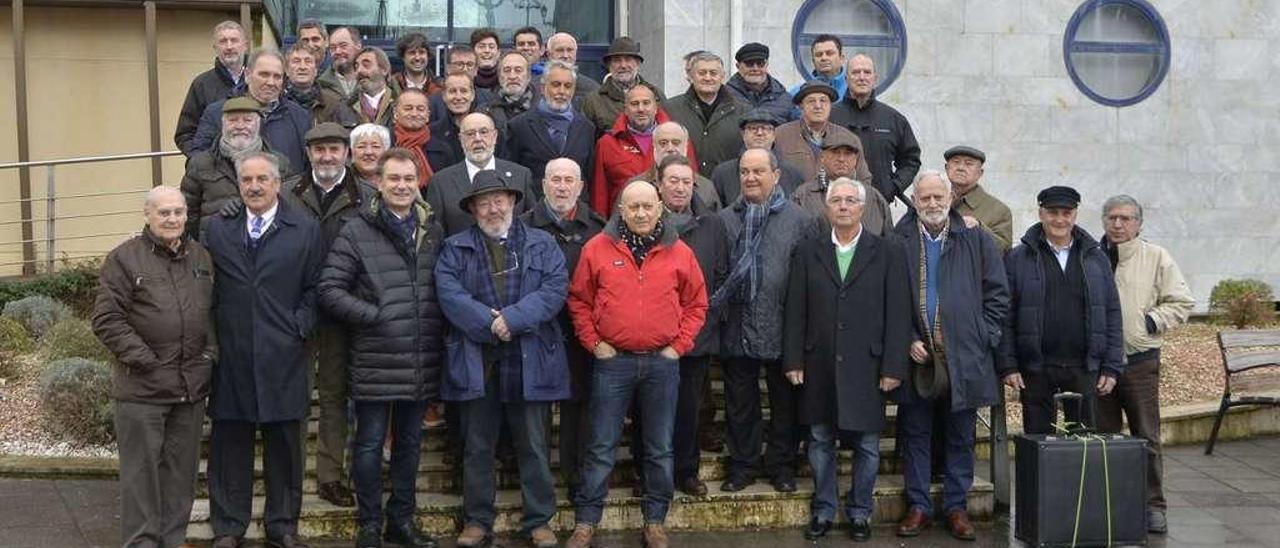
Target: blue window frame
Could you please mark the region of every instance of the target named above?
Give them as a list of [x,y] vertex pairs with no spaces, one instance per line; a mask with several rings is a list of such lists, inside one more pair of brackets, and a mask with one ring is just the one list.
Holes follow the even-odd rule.
[[1088,0],[1077,9],[1068,23],[1064,36],[1063,49],[1065,66],[1073,82],[1091,100],[1107,106],[1121,107],[1139,103],[1156,91],[1166,76],[1170,61],[1170,38],[1165,22],[1153,6],[1145,0]]
[[812,77],[813,66],[810,51],[815,38],[821,34],[833,34],[841,39],[846,59],[856,53],[863,53],[873,58],[879,77],[877,95],[889,88],[901,73],[907,54],[907,39],[905,25],[899,12],[891,0],[807,0],[797,12],[792,29],[793,58],[797,68],[806,80]]

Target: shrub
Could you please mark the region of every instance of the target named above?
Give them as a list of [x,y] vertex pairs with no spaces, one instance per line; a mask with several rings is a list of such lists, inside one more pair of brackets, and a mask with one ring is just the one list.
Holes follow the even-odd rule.
[[53,325],[41,339],[40,344],[46,359],[53,361],[69,358],[81,358],[109,363],[114,361],[114,356],[103,344],[94,333],[91,325],[88,321],[76,318],[66,318]]
[[1212,290],[1210,300],[1210,312],[1218,323],[1233,326],[1238,329],[1265,325],[1274,320],[1275,305],[1272,288],[1264,282],[1257,280],[1241,280],[1227,279],[1219,282]]
[[17,363],[16,359],[18,355],[28,353],[33,349],[34,345],[30,335],[22,324],[12,318],[0,317],[0,378],[11,378],[17,374]]
[[32,295],[5,304],[1,315],[15,320],[22,324],[33,337],[40,338],[54,325],[63,319],[72,318],[74,314],[70,308],[53,298],[43,295]]
[[112,373],[111,366],[105,363],[78,358],[70,358],[52,362],[46,365],[39,381],[39,394],[46,427],[58,437],[85,443],[108,443],[113,437]]
[[0,306],[35,295],[47,296],[69,305],[75,311],[82,316],[90,314],[96,296],[101,260],[91,260],[73,264],[64,262],[62,269],[55,272],[10,280],[0,281]]

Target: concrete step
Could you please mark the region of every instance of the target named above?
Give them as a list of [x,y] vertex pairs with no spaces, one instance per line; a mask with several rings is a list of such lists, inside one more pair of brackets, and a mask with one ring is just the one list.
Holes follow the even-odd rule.
[[[460,466],[444,464],[442,453],[435,452],[424,455],[420,462],[416,485],[419,491],[438,493],[456,492],[460,487]],[[727,477],[727,454],[702,452],[698,476],[704,481],[718,485]],[[631,487],[634,483],[633,479],[636,467],[628,448],[620,447],[617,452],[615,469],[610,478],[610,485],[616,487]],[[881,449],[879,469],[880,474],[896,474],[902,471],[893,449],[894,439],[881,439]],[[498,489],[516,489],[521,485],[517,467],[503,468],[499,462],[496,466]],[[305,465],[303,492],[307,494],[315,494],[318,488],[314,455],[307,455]],[[254,458],[254,495],[266,494],[261,459]],[[201,460],[199,468],[196,486],[198,497],[207,496],[207,461]],[[551,467],[558,488],[565,485],[558,452],[551,451]],[[838,450],[839,472],[843,474],[852,473],[852,452]],[[797,476],[803,478],[811,477],[811,472],[807,459],[802,456],[798,461]],[[384,484],[388,465],[383,464]],[[761,482],[767,482],[768,478],[762,477]]]
[[[812,493],[810,482],[802,482],[796,493],[778,493],[766,484],[756,484],[738,493],[723,493],[714,485],[709,485],[710,493],[702,497],[691,497],[677,492],[666,523],[669,528],[677,530],[743,530],[757,528],[803,527],[809,521],[809,503]],[[349,539],[354,537],[356,512],[354,508],[338,508],[308,493],[303,499],[299,532],[306,539]],[[460,528],[461,496],[419,491],[417,520],[424,529],[443,539],[452,537]],[[640,499],[630,496],[630,489],[612,489],[606,502],[601,530],[622,530],[639,529],[642,524]],[[882,475],[876,481],[874,522],[881,524],[893,523],[905,513],[901,476]],[[501,490],[497,495],[496,532],[505,533],[518,531],[521,504],[519,490]],[[969,495],[969,513],[974,520],[987,521],[993,517],[994,492],[990,483],[978,478]],[[200,498],[195,503],[187,532],[190,540],[210,540],[213,535],[209,520],[209,501]],[[571,530],[574,523],[572,506],[566,499],[564,489],[558,489],[558,512],[551,525],[562,533]],[[253,519],[246,537],[258,540],[263,536],[261,522],[265,497],[254,496]],[[839,481],[841,493],[850,485],[850,477],[842,476]],[[940,485],[932,485],[932,494],[937,505],[941,492]]]

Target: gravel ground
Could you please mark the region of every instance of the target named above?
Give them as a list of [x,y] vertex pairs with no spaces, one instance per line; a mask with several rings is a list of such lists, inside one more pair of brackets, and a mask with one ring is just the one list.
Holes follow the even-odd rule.
[[[0,454],[43,455],[101,457],[115,456],[115,445],[90,445],[69,443],[46,431],[40,417],[38,401],[36,363],[32,356],[23,358],[19,375],[12,379],[0,379]],[[1191,324],[1179,328],[1168,334],[1162,352],[1161,405],[1170,406],[1218,400],[1222,392],[1223,378],[1221,361],[1216,339],[1217,325]],[[1272,369],[1242,376],[1235,391],[1274,390],[1280,388],[1280,371]],[[1006,388],[1009,427],[1020,429],[1022,413],[1013,391]]]

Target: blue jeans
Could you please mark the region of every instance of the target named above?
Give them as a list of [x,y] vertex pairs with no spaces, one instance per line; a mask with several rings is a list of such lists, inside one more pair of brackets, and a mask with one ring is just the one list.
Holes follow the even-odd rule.
[[498,437],[504,418],[510,429],[511,437],[517,455],[522,494],[522,532],[527,533],[540,526],[546,525],[556,512],[554,484],[550,469],[547,432],[551,402],[501,402],[495,375],[488,384],[485,397],[459,403],[459,411],[464,441],[463,484],[463,503],[464,525],[479,525],[487,531],[492,531],[496,515],[494,500],[496,475],[494,468]]
[[[934,510],[929,493],[931,474],[931,457],[934,408],[939,405],[949,405],[949,400],[943,399],[898,405],[897,425],[901,432],[902,454],[904,469],[904,481],[908,508],[917,507],[927,515],[932,515]],[[945,514],[966,508],[967,493],[973,483],[975,455],[974,451],[976,420],[976,409],[969,409],[947,413],[945,436],[945,463],[942,504]]]
[[582,485],[575,502],[576,522],[597,525],[601,520],[609,475],[613,469],[624,418],[633,396],[636,398],[644,448],[642,513],[645,524],[664,522],[673,496],[673,437],[676,408],[680,379],[678,361],[668,359],[656,353],[639,355],[621,352],[617,357],[595,361],[590,402],[590,430],[581,475]]
[[416,482],[423,436],[422,423],[428,401],[362,402],[354,402],[356,418],[355,449],[353,455],[352,475],[358,506],[358,525],[380,524],[382,517],[382,481],[381,477],[382,449],[388,428],[391,428],[393,438],[389,474],[391,493],[386,505],[386,520],[395,527],[412,519],[416,508]]
[[[836,431],[831,423],[811,424],[808,457],[814,476],[814,493],[811,505],[811,516],[819,521],[834,522],[838,499],[837,454],[835,449]],[[873,509],[874,488],[879,464],[879,432],[849,432],[847,438],[855,443],[852,486],[847,495],[844,508],[847,519],[851,522],[870,519]]]

